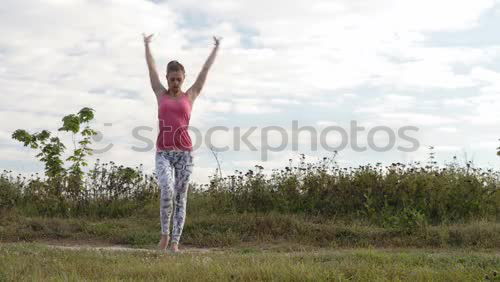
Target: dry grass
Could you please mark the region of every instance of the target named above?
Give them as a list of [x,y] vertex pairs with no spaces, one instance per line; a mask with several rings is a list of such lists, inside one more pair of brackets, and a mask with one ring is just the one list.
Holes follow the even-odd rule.
[[0,280],[16,281],[104,280],[108,281],[127,280],[209,281],[399,281],[403,280],[424,281],[480,281],[489,278],[498,278],[498,274],[494,277],[494,272],[500,270],[500,254],[459,250],[438,251],[434,250],[405,249],[389,250],[364,248],[356,249],[324,249],[315,251],[295,252],[244,248],[238,249],[231,249],[226,252],[170,254],[158,252],[121,252],[105,250],[65,250],[51,248],[45,245],[33,243],[0,244]]

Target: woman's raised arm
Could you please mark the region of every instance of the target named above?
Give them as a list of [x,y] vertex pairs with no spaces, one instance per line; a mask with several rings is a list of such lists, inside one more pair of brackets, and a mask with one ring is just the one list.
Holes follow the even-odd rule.
[[189,90],[187,91],[191,96],[193,101],[199,94],[200,94],[207,77],[208,71],[213,63],[215,59],[219,46],[221,38],[215,37],[214,35],[213,40],[214,38],[214,43],[215,45],[206,61],[203,66],[202,69],[198,75],[196,80]]
[[159,80],[159,76],[158,75],[153,57],[150,49],[149,44],[153,35],[154,34],[151,34],[147,36],[143,33],[143,37],[145,46],[145,52],[146,60],[149,72],[151,86],[153,90],[157,97],[166,90]]

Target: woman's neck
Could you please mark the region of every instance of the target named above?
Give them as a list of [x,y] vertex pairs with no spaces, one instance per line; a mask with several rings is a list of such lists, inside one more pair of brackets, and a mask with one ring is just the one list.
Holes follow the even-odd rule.
[[170,89],[168,89],[167,92],[167,94],[174,97],[178,97],[182,96],[182,91],[180,90],[176,92],[174,92]]

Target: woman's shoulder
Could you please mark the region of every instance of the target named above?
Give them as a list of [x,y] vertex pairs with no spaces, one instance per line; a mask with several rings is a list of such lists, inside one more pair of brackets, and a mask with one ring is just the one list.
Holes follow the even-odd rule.
[[188,98],[191,103],[192,104],[195,100],[197,95],[190,89],[188,89],[185,93],[185,94]]
[[161,100],[161,99],[167,95],[167,90],[165,89],[162,91],[157,92],[159,93],[155,93],[156,95],[157,101]]

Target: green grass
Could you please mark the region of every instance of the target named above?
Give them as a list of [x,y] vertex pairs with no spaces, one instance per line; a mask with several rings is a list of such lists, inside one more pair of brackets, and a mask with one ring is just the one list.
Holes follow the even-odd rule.
[[[409,230],[394,228],[383,228],[365,222],[348,219],[317,217],[293,214],[263,213],[221,215],[207,214],[188,214],[186,220],[181,239],[181,244],[202,247],[230,247],[250,243],[283,242],[321,248],[330,247],[410,247],[496,249],[500,248],[500,223],[482,220],[434,226],[429,225],[422,228]],[[142,216],[114,219],[26,217],[15,213],[1,213],[0,218],[0,241],[9,242],[52,240],[78,240],[99,241],[114,244],[122,244],[138,247],[149,247],[157,244],[160,232],[159,217],[146,217]]]
[[257,245],[253,248],[233,248],[221,253],[217,252],[200,254],[187,253],[174,255],[157,252],[130,252],[82,250],[69,250],[53,249],[41,244],[33,243],[9,243],[0,245],[0,280],[13,281],[34,281],[101,280],[111,281],[124,280],[210,281],[370,281],[487,281],[486,277],[500,281],[494,271],[500,270],[500,254],[490,252],[473,252],[461,250],[389,249],[390,250],[365,248],[355,249],[322,249],[317,251],[293,252],[260,249]]

